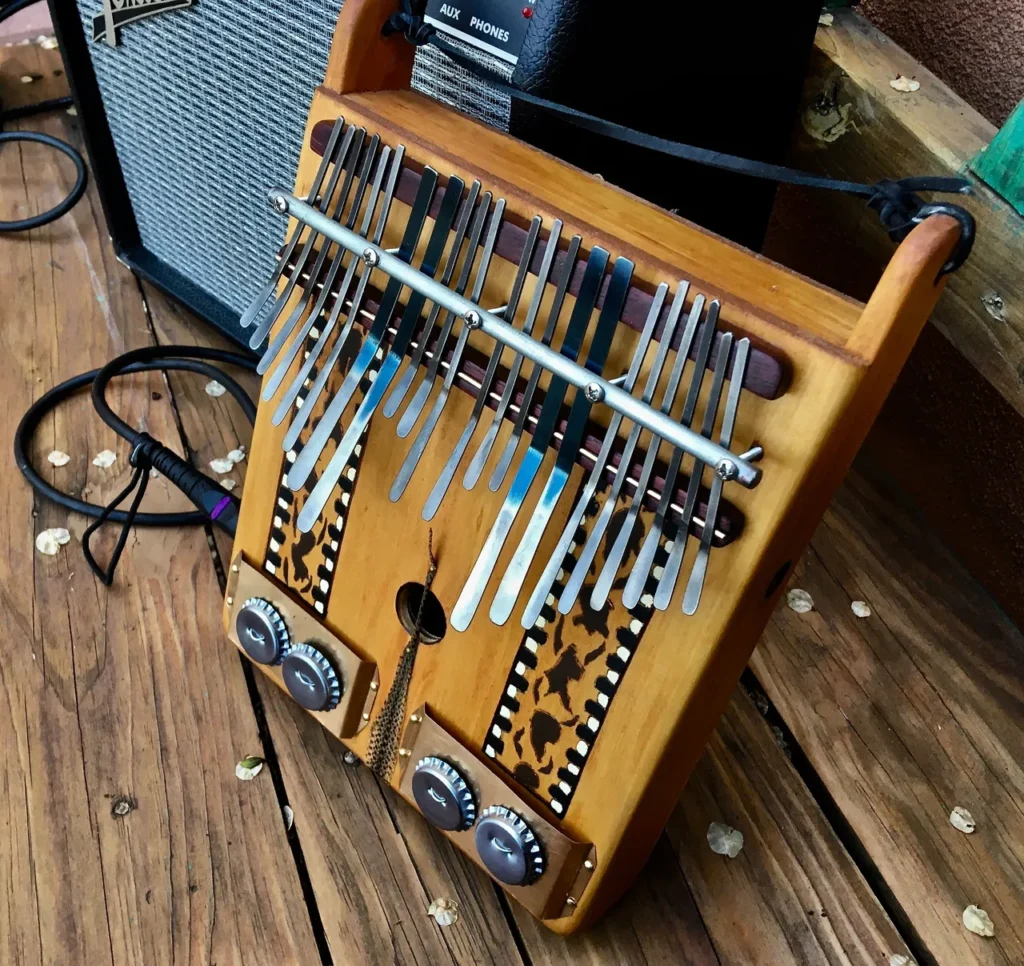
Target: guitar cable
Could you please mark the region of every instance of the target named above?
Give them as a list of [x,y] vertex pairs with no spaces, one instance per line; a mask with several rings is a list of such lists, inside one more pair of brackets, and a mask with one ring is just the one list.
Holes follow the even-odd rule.
[[[233,537],[237,523],[240,501],[214,480],[196,470],[187,461],[143,431],[137,431],[117,415],[106,401],[106,388],[114,377],[147,371],[190,371],[218,381],[237,402],[250,423],[255,422],[256,404],[240,384],[214,363],[232,365],[255,373],[257,363],[247,355],[205,347],[169,346],[142,348],[120,355],[103,367],[75,376],[50,389],[29,408],[19,423],[14,439],[14,456],[19,469],[35,492],[61,507],[94,519],[82,536],[82,550],[89,567],[106,586],[111,586],[132,526],[176,527],[215,524]],[[90,386],[93,406],[104,422],[131,445],[130,462],[134,469],[130,483],[105,506],[93,504],[57,489],[40,475],[29,458],[30,443],[41,421],[65,400]],[[88,170],[81,152],[67,142],[40,131],[2,131],[8,123],[73,105],[70,95],[0,112],[0,143],[36,142],[65,154],[74,164],[77,178],[65,198],[49,210],[24,219],[0,221],[0,233],[22,232],[48,225],[70,211],[84,195],[88,182]],[[184,512],[141,512],[139,508],[154,469],[185,493],[198,509]],[[96,561],[89,544],[94,533],[107,521],[120,524],[122,528],[107,566],[103,567]],[[0,7],[0,23],[38,1],[15,0]],[[131,495],[128,510],[117,509]]]
[[[233,537],[241,501],[146,432],[133,429],[111,409],[106,399],[106,389],[113,377],[146,371],[187,371],[201,374],[222,384],[239,405],[250,424],[255,422],[256,404],[241,385],[213,362],[256,372],[256,360],[246,355],[219,349],[190,346],[150,346],[123,353],[103,367],[75,376],[50,389],[29,408],[22,418],[14,436],[14,452],[17,466],[35,492],[65,509],[95,519],[82,536],[82,551],[91,570],[107,587],[112,585],[115,571],[132,526],[175,527],[214,524]],[[42,419],[68,398],[90,386],[93,406],[106,424],[131,445],[130,463],[135,469],[130,483],[105,506],[89,503],[61,491],[43,479],[30,461],[29,450],[34,433]],[[192,511],[152,513],[138,510],[153,470],[160,472],[189,498],[198,509]],[[106,568],[99,566],[90,549],[91,536],[107,521],[122,524],[122,529]],[[133,500],[127,510],[116,509],[131,495]]]
[[[58,219],[71,210],[84,194],[88,180],[88,170],[82,154],[69,143],[46,133],[33,131],[3,131],[6,123],[74,105],[70,95],[0,112],[0,144],[14,142],[30,142],[42,144],[66,155],[75,164],[76,174],[75,183],[62,201],[49,210],[24,219],[0,221],[0,233],[25,231],[46,225]],[[0,23],[38,1],[39,0],[15,0],[0,7]]]

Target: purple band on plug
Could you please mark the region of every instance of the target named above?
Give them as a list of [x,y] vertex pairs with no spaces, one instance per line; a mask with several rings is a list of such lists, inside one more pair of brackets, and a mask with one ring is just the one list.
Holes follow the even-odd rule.
[[226,507],[231,504],[232,500],[231,496],[224,496],[218,503],[210,515],[210,520],[216,520]]

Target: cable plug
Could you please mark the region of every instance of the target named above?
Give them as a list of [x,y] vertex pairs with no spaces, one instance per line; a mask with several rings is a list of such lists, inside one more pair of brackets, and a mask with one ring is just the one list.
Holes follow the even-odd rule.
[[237,527],[240,505],[240,501],[216,481],[195,469],[190,463],[146,433],[140,433],[131,457],[132,465],[154,467],[187,496],[196,507],[213,523],[233,537]]

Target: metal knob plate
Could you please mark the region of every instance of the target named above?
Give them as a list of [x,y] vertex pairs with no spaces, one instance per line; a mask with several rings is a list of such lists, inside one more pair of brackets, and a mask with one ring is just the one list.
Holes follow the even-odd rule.
[[247,600],[237,613],[235,623],[236,634],[240,644],[249,657],[257,663],[272,666],[279,665],[289,651],[291,644],[289,634],[284,619],[274,606],[263,598],[253,597]]
[[411,787],[414,799],[424,817],[436,827],[446,831],[460,831],[470,828],[475,820],[477,809],[474,795],[460,772],[448,762],[436,757],[426,757],[418,762],[411,780]]
[[478,854],[485,866],[499,881],[512,886],[527,885],[537,880],[545,868],[544,853],[536,836],[528,824],[515,812],[504,806],[490,806],[482,812],[476,828],[475,841]]
[[321,651],[311,644],[305,643],[292,648],[282,662],[281,673],[286,688],[295,701],[308,710],[316,712],[330,711],[339,704],[342,691],[342,682],[330,661]]

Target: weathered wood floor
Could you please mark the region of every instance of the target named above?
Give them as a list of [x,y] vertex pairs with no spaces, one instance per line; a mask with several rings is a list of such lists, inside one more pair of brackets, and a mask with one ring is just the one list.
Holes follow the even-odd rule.
[[[8,497],[0,508],[0,736],[0,964],[136,964],[657,964],[1024,964],[1024,638],[884,482],[859,468],[843,487],[793,580],[817,603],[809,615],[779,610],[644,873],[623,901],[593,931],[567,941],[545,933],[362,768],[344,764],[339,745],[248,669],[221,635],[219,573],[229,546],[199,530],[136,530],[111,590],[103,589],[85,567],[79,543],[86,521],[35,498],[13,465],[10,443],[21,412],[48,387],[136,345],[218,341],[162,295],[139,282],[113,258],[94,190],[69,217],[29,235],[0,237],[3,367],[0,379],[0,432]],[[147,376],[122,380],[112,395],[119,413],[204,464],[248,439],[249,428],[233,404],[206,396],[201,378]],[[35,464],[64,489],[102,503],[126,483],[128,454],[80,397],[41,426],[34,447]],[[0,218],[48,208],[66,191],[70,168],[40,148],[5,145],[0,152]],[[58,94],[57,53],[19,46],[6,51],[0,93],[8,104]],[[744,831],[746,847],[734,861],[711,853],[704,833],[716,819]],[[966,932],[959,917],[970,902],[988,910],[997,930],[990,940]],[[73,539],[55,558],[35,552],[37,532],[66,525]],[[432,898],[456,898],[462,918],[444,930],[425,914]],[[246,754],[262,754],[270,766],[252,783],[236,780],[234,764]],[[62,112],[31,124],[76,141],[76,121]],[[155,479],[146,500],[151,509],[182,507],[182,500]],[[947,815],[956,804],[971,810],[979,828],[969,837],[951,827]],[[119,454],[110,470],[90,464],[105,447]],[[874,613],[862,620],[850,613],[851,600],[867,600]],[[53,448],[72,455],[62,469],[45,462]],[[33,72],[44,76],[26,92],[17,78]],[[281,814],[286,803],[295,811],[291,832]]]

